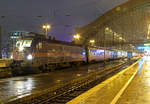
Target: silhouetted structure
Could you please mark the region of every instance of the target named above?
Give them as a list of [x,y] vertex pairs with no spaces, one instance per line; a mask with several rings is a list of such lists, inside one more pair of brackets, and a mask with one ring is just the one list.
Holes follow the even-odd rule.
[[0,25],[0,58],[2,58],[2,27]]

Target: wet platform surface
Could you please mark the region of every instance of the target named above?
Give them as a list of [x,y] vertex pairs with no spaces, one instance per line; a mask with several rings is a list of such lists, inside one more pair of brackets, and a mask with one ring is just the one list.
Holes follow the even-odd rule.
[[[70,68],[63,70],[56,71],[48,73],[37,75],[28,76],[22,77],[17,77],[4,79],[0,79],[0,102],[1,102],[14,98],[19,98],[24,96],[29,95],[32,93],[36,93],[37,92],[54,86],[55,85],[69,81],[70,81],[88,73],[102,69],[102,63],[100,64],[101,63],[97,64],[96,64],[84,66],[74,68]],[[114,62],[112,64],[112,62],[107,65],[107,66],[111,66],[112,65],[121,63],[123,61],[116,61]]]
[[138,71],[138,73],[133,80],[129,85],[120,98],[116,104],[150,104],[150,57],[145,57],[144,60],[143,68],[142,69]]
[[[145,60],[141,59],[142,60],[139,60],[126,68],[120,72],[108,79],[96,86],[84,93],[72,100],[67,103],[68,104],[116,104],[116,102],[117,101],[118,101],[118,97],[117,100],[116,99],[116,96],[118,96],[120,91],[122,91],[123,88],[127,88],[128,87],[124,87],[127,83],[128,82],[132,82],[132,80],[135,80],[134,77],[139,70],[139,73],[142,69],[143,67],[143,63],[145,66]],[[133,102],[131,103],[125,103],[119,102],[117,104],[138,104]],[[134,98],[135,96],[136,95],[132,95],[131,100],[133,96]],[[128,91],[127,94],[126,96],[128,96]],[[140,104],[144,104],[142,103],[137,103]],[[133,83],[133,87],[134,89],[134,85]],[[150,104],[150,103],[148,103],[146,104]],[[141,91],[142,93],[142,88]],[[138,86],[140,86],[139,84]],[[135,91],[136,93],[136,90]]]

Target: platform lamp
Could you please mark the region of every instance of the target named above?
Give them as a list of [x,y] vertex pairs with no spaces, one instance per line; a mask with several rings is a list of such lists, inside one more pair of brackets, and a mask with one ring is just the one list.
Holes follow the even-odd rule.
[[79,33],[76,34],[72,37],[75,39],[75,43],[77,43],[80,39],[81,37]]
[[51,25],[47,24],[45,25],[43,25],[44,33],[47,39],[48,39],[48,30],[51,29]]
[[95,41],[95,39],[94,41],[93,39],[88,42],[92,45],[94,45]]

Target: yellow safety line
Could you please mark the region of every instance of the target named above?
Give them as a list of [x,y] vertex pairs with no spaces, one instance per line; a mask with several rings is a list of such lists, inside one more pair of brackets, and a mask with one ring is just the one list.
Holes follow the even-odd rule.
[[110,104],[116,104],[120,97],[123,93],[125,90],[129,85],[135,76],[137,74],[138,70],[136,70],[129,80],[127,82],[117,94],[114,98]]
[[129,80],[127,82],[121,89],[114,98],[110,104],[116,104],[116,103],[125,90],[131,82],[135,76],[137,74],[138,70],[136,70]]

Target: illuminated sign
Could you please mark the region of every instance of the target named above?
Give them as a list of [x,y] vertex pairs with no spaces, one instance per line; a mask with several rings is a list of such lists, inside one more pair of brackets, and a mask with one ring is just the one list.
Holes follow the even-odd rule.
[[137,48],[140,50],[150,50],[150,47],[146,47],[142,46],[144,47],[141,46]]
[[144,46],[150,46],[150,43],[145,43]]

